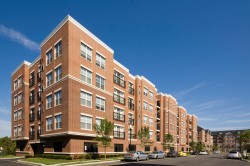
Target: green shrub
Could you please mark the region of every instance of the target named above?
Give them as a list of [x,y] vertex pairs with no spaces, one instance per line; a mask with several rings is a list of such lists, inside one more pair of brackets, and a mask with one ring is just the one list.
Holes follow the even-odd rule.
[[25,158],[32,158],[32,155],[25,155]]
[[70,156],[66,156],[65,159],[68,160],[72,160],[72,157]]

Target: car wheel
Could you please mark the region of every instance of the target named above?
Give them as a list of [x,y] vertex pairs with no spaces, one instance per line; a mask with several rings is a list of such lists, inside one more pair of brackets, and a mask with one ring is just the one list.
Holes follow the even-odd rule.
[[137,163],[139,161],[139,157],[137,157],[136,159]]
[[158,159],[158,156],[156,156],[156,159]]
[[146,160],[150,159],[148,158],[150,157],[146,157]]

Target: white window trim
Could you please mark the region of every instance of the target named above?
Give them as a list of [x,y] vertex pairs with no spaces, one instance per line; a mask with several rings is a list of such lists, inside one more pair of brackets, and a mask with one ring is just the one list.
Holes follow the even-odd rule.
[[[125,92],[124,91],[116,87],[113,88],[115,89],[124,93]],[[124,94],[124,95],[125,95],[126,94]]]
[[[125,82],[125,77],[124,73],[119,71],[118,69],[114,68],[114,70],[122,75],[123,75],[124,79]],[[115,75],[115,72],[114,73]]]
[[93,115],[88,114],[84,113],[80,113],[80,115],[87,116],[93,118]]
[[96,53],[100,55],[101,56],[106,59],[106,58],[103,54],[96,50]]
[[52,46],[48,49],[47,50],[45,53],[46,55],[52,48]]
[[47,94],[46,97],[50,96],[51,94],[52,96],[52,92],[51,92]]
[[61,37],[60,39],[55,42],[54,46],[58,44],[62,39]]
[[102,120],[106,118],[97,116],[94,118],[98,119],[102,119]]
[[81,64],[80,66],[92,72],[93,74],[93,71],[87,67]]
[[92,47],[88,44],[82,40],[79,41],[81,42],[80,45],[81,43],[87,46],[93,50],[93,47]]
[[83,89],[80,89],[81,92],[83,92],[91,94],[93,97],[93,93],[90,92]]
[[104,100],[106,100],[106,98],[98,95],[95,96]]
[[[115,126],[123,127],[125,130],[124,125],[114,123],[114,127]],[[125,131],[124,130],[124,132],[125,132]]]
[[[49,71],[44,75],[46,75],[46,79],[47,79],[47,75],[53,71],[51,70]],[[53,74],[53,73],[52,72],[52,74]]]
[[106,81],[106,77],[105,77],[100,74],[96,72],[96,76],[97,75],[105,79]]
[[116,105],[114,105],[114,109],[116,107],[123,110],[125,109]]
[[46,119],[52,117],[52,115],[48,115],[47,117],[46,115]]
[[58,64],[55,68],[54,66],[54,70],[63,65],[62,64],[61,62],[60,64]]
[[59,88],[55,90],[54,93],[58,92],[59,91],[63,89],[61,88]]

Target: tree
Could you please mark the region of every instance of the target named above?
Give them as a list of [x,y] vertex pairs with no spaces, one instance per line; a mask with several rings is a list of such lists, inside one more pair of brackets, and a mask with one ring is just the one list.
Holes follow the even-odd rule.
[[196,151],[197,145],[197,143],[193,141],[189,143],[189,147],[190,146],[192,151]]
[[138,139],[141,140],[141,144],[139,144],[143,147],[145,147],[145,145],[151,145],[152,143],[150,140],[149,127],[143,126],[145,127],[140,128],[142,129],[138,131]]
[[15,155],[16,147],[15,141],[14,143],[13,141],[12,143],[11,138],[7,137],[2,137],[4,138],[0,138],[0,147],[4,148],[3,149],[3,153],[7,155]]
[[218,146],[216,145],[213,146],[213,151],[217,151],[218,150]]
[[106,119],[102,119],[99,125],[95,124],[93,127],[96,132],[97,135],[95,139],[97,141],[104,147],[105,155],[105,161],[106,159],[106,148],[110,146],[111,146],[111,142],[112,140],[110,136],[113,135],[114,125],[115,124],[111,122]]
[[165,134],[164,139],[162,145],[163,145],[163,149],[166,149],[164,150],[169,149],[170,149],[170,147],[173,142],[173,136],[170,134]]
[[205,149],[205,144],[200,142],[198,142],[196,148],[197,151],[204,151]]
[[247,130],[243,132],[239,135],[238,141],[239,139],[240,148],[240,150],[241,152],[243,147],[244,149],[244,146],[248,144],[249,142],[250,144],[250,130]]

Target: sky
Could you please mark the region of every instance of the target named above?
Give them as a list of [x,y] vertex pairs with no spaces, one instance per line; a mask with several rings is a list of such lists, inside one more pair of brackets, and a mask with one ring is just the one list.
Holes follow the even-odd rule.
[[121,1],[113,0],[93,0],[89,1],[71,0],[36,1],[2,0],[0,7],[0,43],[1,57],[0,64],[1,68],[0,73],[1,78],[0,95],[0,136],[10,136],[11,124],[11,72],[24,60],[31,62],[39,55],[39,45],[48,34],[69,14],[114,50],[115,59],[128,68],[133,75],[143,75],[156,85],[159,92],[170,94],[176,98],[179,105],[185,107],[188,113],[197,115],[199,119],[199,125],[206,129],[215,130],[250,129],[250,9],[250,1],[246,0],[237,1],[225,0],[211,0],[207,1],[193,0],[188,1],[172,0],[125,0]]

